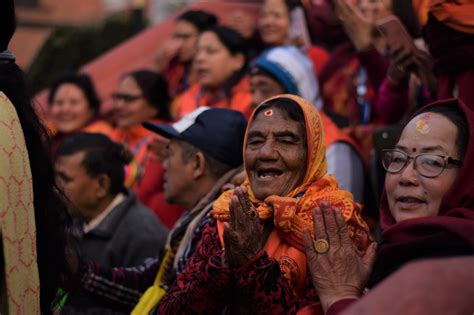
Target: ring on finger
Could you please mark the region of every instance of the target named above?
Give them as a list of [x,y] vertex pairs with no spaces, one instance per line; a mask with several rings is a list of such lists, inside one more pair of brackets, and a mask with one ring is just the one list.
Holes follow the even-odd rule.
[[318,254],[324,254],[329,251],[329,244],[327,240],[322,238],[320,239],[315,240],[313,245],[315,250]]

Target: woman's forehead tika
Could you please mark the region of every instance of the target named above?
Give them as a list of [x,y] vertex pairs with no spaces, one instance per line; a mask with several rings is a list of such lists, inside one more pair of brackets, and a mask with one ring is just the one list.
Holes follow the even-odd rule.
[[429,133],[430,131],[429,118],[430,120],[431,114],[432,113],[427,113],[425,114],[424,114],[417,120],[416,125],[416,129],[418,133],[425,135]]
[[265,111],[264,114],[264,115],[268,117],[273,115],[273,110],[271,109],[269,109]]

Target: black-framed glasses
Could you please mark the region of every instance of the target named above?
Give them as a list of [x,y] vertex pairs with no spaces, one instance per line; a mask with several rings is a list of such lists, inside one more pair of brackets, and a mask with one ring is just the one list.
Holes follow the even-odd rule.
[[401,171],[409,164],[410,160],[414,160],[414,169],[422,176],[429,178],[433,178],[438,176],[442,173],[444,169],[451,165],[458,167],[462,165],[462,161],[453,158],[449,156],[446,156],[429,153],[424,153],[413,156],[411,156],[402,151],[393,149],[383,150],[383,154],[382,163],[385,170],[390,173],[395,174]]
[[112,98],[112,99],[116,101],[121,100],[127,103],[133,102],[134,101],[143,97],[143,95],[135,95],[124,93],[117,93],[119,92],[111,94]]

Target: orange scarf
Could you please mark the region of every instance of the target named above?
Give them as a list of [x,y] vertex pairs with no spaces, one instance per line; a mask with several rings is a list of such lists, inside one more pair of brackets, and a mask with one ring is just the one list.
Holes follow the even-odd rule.
[[[307,228],[313,233],[312,209],[322,201],[327,201],[332,205],[342,210],[343,215],[349,227],[350,234],[356,246],[362,250],[368,246],[369,238],[369,230],[366,224],[360,216],[361,209],[359,205],[354,202],[351,194],[339,188],[335,179],[332,175],[325,176],[326,170],[325,146],[323,124],[320,115],[314,106],[298,96],[286,94],[274,97],[264,102],[277,98],[289,98],[296,102],[304,113],[306,129],[308,154],[306,173],[302,185],[296,188],[286,196],[279,196],[273,195],[266,198],[262,201],[255,198],[247,177],[245,184],[249,193],[249,198],[256,208],[261,221],[273,219],[274,229],[264,247],[268,255],[278,261],[284,274],[294,286],[298,292],[303,288],[306,277],[306,259],[302,237],[302,231]],[[221,195],[214,203],[212,213],[217,222],[220,239],[223,246],[223,223],[230,221],[229,205],[234,190],[230,190]],[[254,118],[254,113],[249,122],[244,142],[244,163],[248,131]]]
[[252,97],[249,87],[249,80],[247,76],[245,76],[232,88],[231,95],[227,96],[222,91],[215,93],[204,92],[199,83],[196,83],[180,96],[179,100],[179,104],[176,105],[179,118],[201,106],[208,106],[214,108],[226,108],[239,111],[245,114],[250,112]]
[[[147,160],[149,157],[148,145],[155,136],[155,134],[140,125],[127,129],[115,129],[110,133],[110,137],[113,141],[121,143],[131,151],[134,157],[133,161],[125,168],[126,173],[125,184],[126,187],[133,187],[140,179],[144,172],[144,168]],[[162,123],[164,122],[156,119],[151,122]]]
[[463,33],[474,34],[474,3],[470,0],[412,0],[413,8],[418,17],[420,25],[422,26],[426,25],[428,18],[428,13],[432,13],[436,18],[439,21],[445,24],[449,27]]
[[103,120],[97,120],[85,126],[82,131],[84,132],[93,133],[100,133],[108,136],[112,133],[113,129],[112,127],[107,121]]
[[437,20],[445,24],[449,27],[463,33],[474,34],[474,4],[472,0],[430,0],[430,12],[435,16]]

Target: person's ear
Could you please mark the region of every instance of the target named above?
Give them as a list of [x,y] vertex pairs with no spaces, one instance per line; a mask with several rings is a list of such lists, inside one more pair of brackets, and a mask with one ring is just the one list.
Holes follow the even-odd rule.
[[98,199],[102,199],[106,197],[110,192],[111,185],[111,181],[109,177],[105,174],[102,174],[95,178],[96,182],[96,196]]
[[207,165],[206,160],[204,154],[200,151],[194,155],[192,163],[193,163],[192,167],[193,177],[194,179],[198,179],[204,175],[207,168]]

